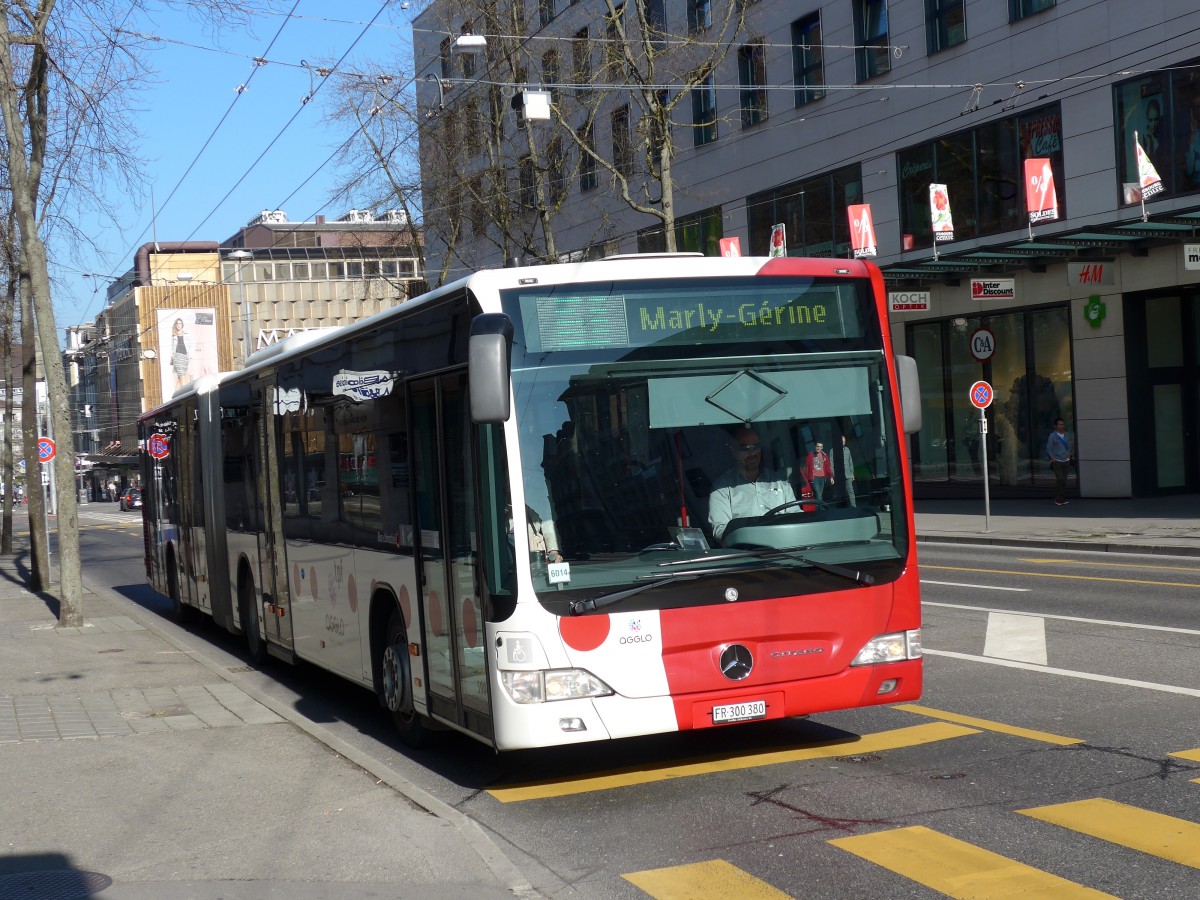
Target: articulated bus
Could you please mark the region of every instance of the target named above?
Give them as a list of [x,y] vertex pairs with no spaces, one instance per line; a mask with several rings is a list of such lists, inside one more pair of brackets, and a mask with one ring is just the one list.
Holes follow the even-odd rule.
[[[920,425],[914,360],[892,355],[881,272],[867,261],[705,257],[680,254],[481,271],[382,313],[336,329],[300,333],[253,356],[244,370],[201,379],[141,418],[147,574],[182,618],[202,614],[244,639],[250,655],[307,661],[374,691],[408,743],[418,744],[434,730],[458,729],[500,750],[559,745],[787,717],[915,699],[922,689],[919,588],[905,435]],[[710,495],[729,480],[739,452],[758,452],[782,502],[716,525]],[[803,470],[818,441],[833,452],[823,494]]]

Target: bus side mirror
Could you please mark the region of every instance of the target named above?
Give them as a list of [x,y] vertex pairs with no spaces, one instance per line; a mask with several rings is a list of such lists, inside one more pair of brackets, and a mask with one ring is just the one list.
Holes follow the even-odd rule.
[[906,434],[913,434],[920,430],[922,423],[921,397],[916,359],[909,356],[898,355],[894,357],[901,403],[901,413],[903,429]]
[[472,321],[468,352],[470,407],[472,422],[479,424],[502,423],[510,416],[510,351],[514,333],[511,320],[505,314],[489,313],[479,315]]

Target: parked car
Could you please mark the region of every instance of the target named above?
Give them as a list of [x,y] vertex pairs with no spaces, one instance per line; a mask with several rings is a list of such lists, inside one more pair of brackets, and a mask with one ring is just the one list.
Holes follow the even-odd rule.
[[126,510],[139,509],[143,506],[142,491],[138,488],[131,487],[124,490],[119,497],[119,506],[120,510]]

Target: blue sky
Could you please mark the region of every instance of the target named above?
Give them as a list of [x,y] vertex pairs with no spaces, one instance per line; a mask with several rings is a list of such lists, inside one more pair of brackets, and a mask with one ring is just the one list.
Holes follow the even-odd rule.
[[[264,209],[284,209],[291,221],[311,220],[317,213],[333,217],[345,212],[344,204],[330,204],[328,198],[338,173],[332,163],[320,168],[348,135],[324,122],[323,89],[311,103],[300,104],[316,84],[301,62],[329,64],[348,53],[341,70],[357,71],[369,62],[392,65],[410,54],[412,10],[402,10],[400,0],[341,0],[337,3],[300,0],[294,16],[285,22],[285,13],[257,18],[248,29],[224,33],[217,42],[184,13],[163,12],[148,20],[128,22],[125,28],[165,39],[152,47],[149,62],[156,71],[155,83],[140,98],[145,197],[131,199],[113,191],[107,196],[120,230],[84,222],[99,242],[103,254],[86,253],[82,262],[69,260],[61,247],[51,247],[56,319],[59,328],[92,320],[103,307],[106,282],[131,267],[136,249],[148,241],[224,240]],[[247,176],[251,163],[278,137],[275,144]],[[184,179],[184,174],[211,135],[211,142]],[[236,96],[237,101],[219,130],[215,130]],[[267,57],[267,65],[255,66],[254,57]],[[267,48],[283,23],[283,29],[268,53]],[[301,115],[279,135],[298,109]],[[238,95],[236,87],[248,83],[248,89]],[[241,184],[222,200],[244,174]],[[292,2],[278,4],[289,11]]]

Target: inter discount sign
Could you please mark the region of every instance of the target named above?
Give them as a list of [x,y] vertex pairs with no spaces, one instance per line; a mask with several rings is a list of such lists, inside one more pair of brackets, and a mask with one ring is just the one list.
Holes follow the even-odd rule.
[[971,279],[971,286],[972,298],[979,300],[1015,300],[1015,279],[1001,279]]

